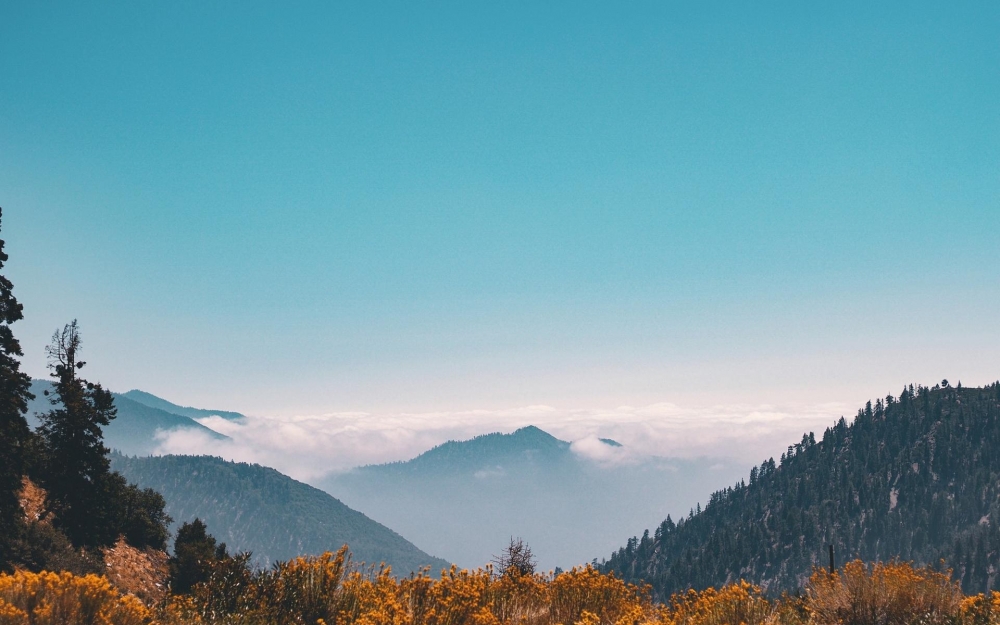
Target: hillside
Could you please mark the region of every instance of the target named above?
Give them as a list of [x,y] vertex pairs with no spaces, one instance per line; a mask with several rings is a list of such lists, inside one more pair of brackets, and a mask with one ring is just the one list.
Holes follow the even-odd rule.
[[742,469],[714,460],[631,459],[625,456],[616,464],[599,463],[575,453],[570,445],[531,425],[509,434],[494,433],[440,445],[408,461],[364,467],[329,477],[317,484],[345,503],[404,534],[427,549],[465,567],[483,566],[508,543],[511,536],[519,536],[529,543],[542,569],[565,568],[590,561],[595,554],[611,551],[623,535],[632,533],[670,513],[685,512],[704,494],[732,481]]
[[[105,445],[128,455],[149,455],[157,448],[156,434],[161,432],[179,429],[191,429],[219,440],[224,440],[229,438],[200,424],[191,417],[173,413],[135,401],[126,395],[114,394],[118,415],[109,425],[103,428]],[[27,418],[32,428],[37,427],[39,423],[36,413],[42,413],[52,409],[48,399],[43,392],[52,388],[52,383],[44,380],[32,380],[31,392],[36,396],[29,404]]]
[[216,416],[235,421],[246,419],[245,415],[237,412],[196,408],[178,405],[149,393],[141,390],[134,389],[119,395],[132,401],[173,414],[184,416],[193,419],[197,419]]
[[182,522],[201,517],[214,537],[228,545],[230,551],[252,551],[256,563],[263,565],[301,555],[334,551],[346,543],[350,546],[356,560],[372,563],[384,562],[391,565],[396,573],[406,574],[428,565],[435,574],[449,563],[428,555],[394,532],[321,491],[296,481],[270,468],[242,463],[234,463],[207,456],[170,456],[138,458],[112,454],[112,468],[120,472],[130,481],[156,490],[165,496],[167,513],[174,519],[173,531]]
[[843,418],[818,440],[808,434],[776,463],[773,459],[752,470],[747,481],[713,494],[704,510],[675,524],[668,518],[653,533],[634,538],[601,566],[628,580],[650,582],[660,598],[687,587],[703,588],[742,578],[765,585],[772,590],[800,588],[813,563],[826,563],[824,544],[834,544],[840,562],[856,557],[866,560],[900,559],[933,564],[943,558],[969,593],[1000,587],[997,574],[1000,569],[1000,382],[983,388],[953,388],[944,383],[933,388],[909,387],[897,398],[889,397],[866,406],[849,425]]

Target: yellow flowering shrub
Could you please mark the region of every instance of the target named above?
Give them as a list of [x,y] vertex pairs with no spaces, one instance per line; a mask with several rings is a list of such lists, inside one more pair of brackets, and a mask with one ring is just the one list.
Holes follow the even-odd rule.
[[672,598],[668,621],[669,625],[758,625],[772,622],[774,607],[763,595],[761,589],[744,581],[717,589],[711,588],[698,592],[691,590],[684,594],[676,595]]
[[492,579],[488,571],[480,570],[473,571],[459,570],[453,565],[450,570],[444,573],[440,580],[429,580],[421,575],[411,584],[404,583],[404,592],[408,590],[406,603],[412,607],[411,617],[413,625],[455,625],[473,623],[484,625],[491,625],[495,622],[488,596]]
[[151,615],[139,600],[130,595],[120,595],[111,585],[106,578],[94,575],[76,576],[69,573],[40,573],[18,572],[12,575],[0,575],[0,625],[139,625],[151,622]]
[[980,594],[964,598],[960,604],[961,622],[965,625],[1000,625],[1000,592],[995,591],[988,594]]
[[584,622],[605,625],[627,625],[644,622],[653,612],[648,590],[630,585],[612,575],[605,575],[588,565],[582,568],[575,568],[557,576],[548,583],[548,597],[551,623],[566,624]]
[[858,559],[848,563],[833,575],[821,570],[815,570],[807,585],[808,607],[812,623],[819,625],[838,625],[845,622],[854,625],[908,625],[915,623],[930,625],[956,623],[961,616],[963,595],[957,583],[951,581],[950,574],[936,571],[928,567],[916,568],[908,564],[895,562],[866,565]]
[[388,568],[361,568],[352,564],[346,548],[337,552],[295,559],[265,571],[252,571],[240,557],[219,563],[206,583],[197,585],[190,595],[169,597],[153,614],[135,597],[118,593],[104,577],[51,573],[0,575],[0,625],[918,625],[1000,625],[1000,592],[964,597],[948,573],[893,562],[867,565],[855,560],[833,575],[817,570],[810,578],[805,595],[769,600],[758,587],[745,582],[675,595],[667,606],[652,603],[648,588],[631,585],[588,566],[554,576],[511,573],[497,576],[490,567],[469,571],[453,567],[436,580],[425,571],[397,580]]

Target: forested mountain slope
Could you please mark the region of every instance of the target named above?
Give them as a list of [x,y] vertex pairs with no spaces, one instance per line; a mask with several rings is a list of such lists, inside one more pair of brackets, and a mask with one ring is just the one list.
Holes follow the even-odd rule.
[[951,388],[945,382],[933,388],[907,388],[898,399],[891,396],[864,407],[850,425],[843,418],[819,440],[808,434],[775,464],[773,459],[752,470],[748,481],[714,493],[704,510],[675,523],[668,518],[651,534],[632,539],[601,566],[628,580],[649,582],[660,598],[688,587],[702,588],[744,578],[774,590],[799,588],[812,565],[826,563],[825,545],[834,544],[839,560],[857,557],[867,560],[899,558],[933,564],[943,558],[968,593],[999,587],[1000,550],[1000,382],[983,388]]
[[209,456],[170,456],[138,458],[112,454],[112,468],[142,487],[155,489],[167,499],[166,511],[174,520],[173,530],[183,522],[201,518],[215,538],[226,543],[230,551],[251,551],[257,564],[266,565],[300,555],[335,551],[345,543],[349,545],[356,560],[376,564],[384,562],[392,566],[395,573],[405,575],[429,565],[435,575],[450,564],[445,561],[428,555],[399,535],[323,492],[263,466],[229,462]]
[[466,568],[486,565],[513,537],[521,537],[530,545],[542,569],[565,568],[591,561],[594,554],[611,551],[623,535],[628,535],[672,512],[687,511],[700,496],[733,481],[746,468],[712,459],[629,458],[627,449],[610,440],[600,443],[623,453],[621,462],[597,462],[574,451],[571,445],[536,427],[528,426],[509,434],[495,433],[444,443],[408,461],[364,467],[329,477],[320,483],[325,490],[352,507],[393,528],[425,548]]

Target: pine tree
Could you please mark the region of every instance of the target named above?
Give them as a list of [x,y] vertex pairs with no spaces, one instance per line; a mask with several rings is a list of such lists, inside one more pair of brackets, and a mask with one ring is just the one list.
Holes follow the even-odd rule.
[[[22,306],[12,294],[12,283],[0,274],[0,571],[9,570],[13,556],[12,550],[23,523],[23,516],[18,497],[22,483],[25,449],[30,433],[26,419],[27,401],[34,397],[29,393],[30,377],[19,370],[20,364],[18,358],[23,355],[20,345],[13,334],[10,325],[23,318]],[[0,239],[0,270],[8,259],[8,255],[4,252],[4,241]]]
[[217,544],[215,538],[207,532],[205,523],[198,518],[191,522],[186,522],[179,528],[174,546],[174,556],[169,563],[171,592],[178,594],[189,594],[194,585],[208,580],[214,563],[229,558],[225,543]]
[[101,386],[78,377],[77,372],[86,364],[78,359],[81,341],[76,319],[53,335],[52,343],[47,349],[52,377],[56,378],[54,395],[50,399],[54,409],[41,416],[42,424],[39,430],[44,440],[47,458],[43,472],[43,482],[48,492],[48,508],[55,515],[54,522],[77,547],[109,544],[117,538],[111,503],[106,495],[111,472],[102,430],[116,415],[112,394]]

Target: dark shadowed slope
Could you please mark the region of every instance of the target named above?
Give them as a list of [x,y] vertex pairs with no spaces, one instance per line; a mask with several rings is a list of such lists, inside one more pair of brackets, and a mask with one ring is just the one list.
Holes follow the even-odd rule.
[[[114,394],[118,415],[104,430],[105,444],[110,448],[132,455],[149,455],[157,448],[157,433],[180,429],[190,429],[219,440],[229,438],[203,426],[189,417],[171,413],[136,402],[119,394]],[[43,391],[53,388],[51,383],[43,380],[33,380],[31,389],[36,398],[29,404],[28,420],[33,429],[39,424],[36,413],[47,412],[52,407]]]
[[230,420],[239,420],[246,419],[244,415],[238,412],[204,409],[182,406],[173,403],[141,390],[134,389],[120,395],[135,402],[171,413],[195,419],[217,416]]
[[968,593],[999,587],[997,573],[1000,569],[1000,387],[999,383],[983,388],[907,388],[899,398],[888,397],[862,409],[851,425],[842,419],[818,440],[808,434],[776,463],[772,459],[750,473],[748,481],[715,493],[703,511],[681,522],[666,521],[650,535],[632,539],[602,566],[629,580],[650,582],[661,598],[687,587],[716,586],[741,577],[777,589],[798,588],[814,563],[826,564],[825,544],[834,544],[839,559],[859,557],[866,560],[900,558],[926,564],[945,560]]
[[628,459],[618,464],[600,464],[576,454],[568,444],[535,427],[527,427],[510,434],[491,433],[465,441],[452,441],[434,448],[409,461],[364,467],[326,478],[319,485],[345,503],[394,528],[426,548],[466,567],[483,566],[508,543],[511,535],[526,539],[544,570],[559,566],[564,568],[590,561],[602,548],[609,552],[620,541],[621,531],[632,533],[672,512],[685,511],[716,488],[732,481],[743,469],[709,460]]
[[255,563],[263,565],[305,554],[317,554],[349,545],[356,560],[372,563],[386,562],[398,574],[407,574],[429,565],[435,575],[449,563],[428,555],[394,532],[354,510],[322,491],[296,481],[270,468],[242,463],[234,463],[207,456],[172,456],[137,458],[113,455],[112,468],[120,472],[130,481],[159,491],[167,500],[167,511],[174,520],[174,526],[197,517],[205,521],[209,531],[233,551],[253,551]]

